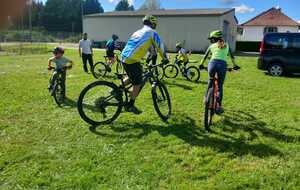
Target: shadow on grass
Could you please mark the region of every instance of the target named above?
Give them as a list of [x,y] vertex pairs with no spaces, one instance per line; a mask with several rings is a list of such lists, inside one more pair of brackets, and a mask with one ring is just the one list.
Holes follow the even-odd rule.
[[63,103],[64,107],[71,108],[77,108],[77,101],[73,100],[68,97],[65,97],[64,104]]
[[[253,139],[259,137],[255,134],[255,130],[261,132],[266,136],[282,140],[293,137],[287,137],[270,129],[264,129],[265,123],[259,121],[253,116],[246,114],[241,114],[244,116],[234,115],[231,117],[225,116],[224,122],[220,132],[207,133],[202,127],[196,126],[195,120],[187,116],[176,116],[175,120],[171,121],[169,125],[155,125],[144,123],[124,123],[111,126],[112,133],[108,133],[102,132],[96,128],[90,128],[90,131],[97,135],[108,137],[113,137],[132,138],[137,140],[146,136],[153,132],[157,132],[164,137],[172,135],[193,146],[202,147],[209,147],[219,152],[227,152],[231,153],[235,156],[240,156],[250,154],[259,157],[265,157],[275,155],[282,155],[282,153],[277,149],[261,142],[254,142],[237,137],[240,129],[250,133]],[[240,122],[239,124],[234,122],[236,120]],[[216,123],[217,127],[220,123]]]

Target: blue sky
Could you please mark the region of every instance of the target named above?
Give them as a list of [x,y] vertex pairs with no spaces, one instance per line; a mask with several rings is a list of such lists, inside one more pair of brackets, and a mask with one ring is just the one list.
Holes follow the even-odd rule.
[[[278,7],[282,8],[283,12],[295,20],[300,22],[299,0],[161,0],[162,7],[166,9],[172,9],[195,8],[226,8],[237,7],[237,11],[236,15],[240,23],[242,23],[250,19],[260,13],[272,7]],[[106,11],[112,11],[119,0],[98,0],[102,5]],[[136,8],[140,7],[144,0],[129,0],[134,6]]]

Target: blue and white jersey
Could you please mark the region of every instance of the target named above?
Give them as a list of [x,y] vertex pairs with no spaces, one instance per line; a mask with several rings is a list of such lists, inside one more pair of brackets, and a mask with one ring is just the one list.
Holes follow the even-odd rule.
[[157,32],[150,27],[145,25],[142,29],[139,30],[134,33],[133,34],[128,41],[121,55],[122,57],[122,62],[127,64],[131,64],[139,62],[147,53],[147,52],[151,46],[154,46],[155,48],[162,58],[167,58],[164,46]]

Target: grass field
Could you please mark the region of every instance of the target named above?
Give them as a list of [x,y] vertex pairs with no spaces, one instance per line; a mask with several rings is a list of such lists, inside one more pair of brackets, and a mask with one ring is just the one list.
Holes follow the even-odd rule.
[[[67,50],[65,55],[75,61],[75,68],[68,73],[67,84],[68,105],[62,108],[56,106],[53,99],[49,96],[46,89],[50,75],[46,68],[47,60],[51,55],[0,56],[0,65],[0,189],[114,189],[118,190],[129,189],[176,189],[180,190],[203,189],[237,190],[246,189],[300,189],[300,119],[299,115],[300,105],[300,77],[274,78],[266,75],[256,69],[256,58],[238,57],[238,64],[242,67],[241,71],[228,74],[225,86],[225,98],[224,103],[226,112],[224,116],[215,118],[212,134],[203,130],[203,97],[206,86],[207,74],[202,71],[201,82],[196,84],[188,82],[181,77],[165,81],[172,97],[173,115],[169,124],[162,123],[153,108],[149,84],[143,91],[137,102],[137,106],[144,111],[139,117],[123,112],[118,120],[111,125],[93,129],[81,120],[77,111],[76,102],[80,92],[86,85],[94,81],[91,75],[87,75],[82,72],[81,63],[76,50]],[[97,52],[97,59],[101,59],[101,52]],[[192,59],[198,60],[199,56],[194,55]],[[105,78],[106,81],[114,78]]]

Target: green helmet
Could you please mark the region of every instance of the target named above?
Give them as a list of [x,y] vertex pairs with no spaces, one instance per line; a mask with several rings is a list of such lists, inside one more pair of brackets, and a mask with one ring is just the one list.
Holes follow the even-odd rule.
[[143,19],[143,23],[146,24],[151,24],[152,27],[153,25],[154,29],[157,25],[157,18],[155,16],[151,15],[146,15]]
[[214,31],[213,30],[210,34],[208,39],[217,38],[222,38],[223,36],[223,35],[222,31],[218,30]]
[[182,43],[181,42],[177,42],[176,44],[176,48],[182,48]]

